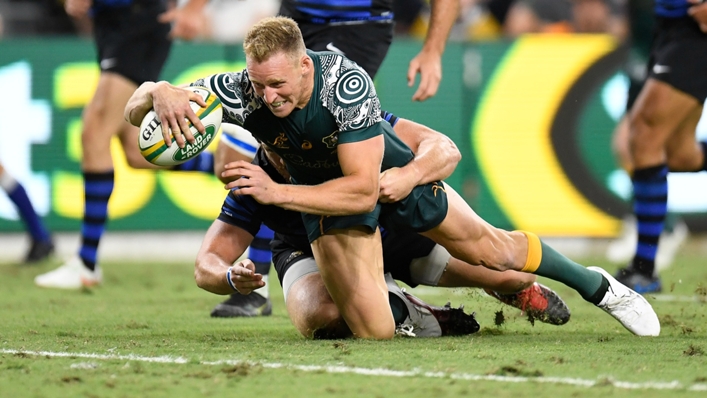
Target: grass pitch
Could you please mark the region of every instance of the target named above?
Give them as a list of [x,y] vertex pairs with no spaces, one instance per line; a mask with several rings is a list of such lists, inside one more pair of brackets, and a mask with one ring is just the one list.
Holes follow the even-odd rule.
[[[45,290],[33,286],[33,277],[58,265],[55,261],[32,268],[15,264],[0,264],[0,397],[180,397],[215,396],[306,397],[421,397],[483,396],[504,397],[617,397],[706,396],[707,390],[707,270],[700,244],[692,241],[663,276],[665,293],[648,297],[662,321],[662,334],[656,338],[637,338],[606,314],[582,300],[576,292],[555,283],[540,280],[558,291],[572,309],[572,319],[566,326],[531,325],[519,312],[473,290],[419,288],[414,292],[433,304],[464,304],[467,311],[475,311],[483,329],[473,336],[432,339],[397,338],[383,342],[347,340],[333,341],[309,341],[299,337],[286,315],[278,282],[273,277],[274,314],[270,317],[250,319],[211,319],[208,312],[223,298],[202,291],[193,284],[193,263],[103,263],[105,282],[101,288],[82,291]],[[584,259],[580,263],[604,266],[612,272],[616,267],[596,259]]]

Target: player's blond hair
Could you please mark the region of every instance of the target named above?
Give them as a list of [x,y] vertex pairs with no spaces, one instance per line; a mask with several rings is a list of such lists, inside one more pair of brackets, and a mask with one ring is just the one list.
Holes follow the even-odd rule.
[[305,53],[306,48],[304,42],[301,32],[296,22],[290,18],[278,16],[265,18],[258,22],[247,32],[243,45],[246,56],[257,63],[265,62],[272,55],[282,52],[294,58],[297,58]]

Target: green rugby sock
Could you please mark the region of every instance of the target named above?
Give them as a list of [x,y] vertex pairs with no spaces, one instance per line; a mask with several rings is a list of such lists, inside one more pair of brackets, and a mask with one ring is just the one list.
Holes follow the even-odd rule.
[[540,264],[534,273],[540,276],[546,277],[563,283],[568,286],[574,289],[586,300],[594,304],[598,304],[604,296],[608,288],[608,282],[600,273],[590,270],[579,264],[574,262],[558,252],[546,244],[541,241],[542,253]]

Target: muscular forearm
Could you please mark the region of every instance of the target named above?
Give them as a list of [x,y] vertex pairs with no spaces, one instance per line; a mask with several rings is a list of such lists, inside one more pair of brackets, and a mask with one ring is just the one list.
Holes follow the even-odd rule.
[[452,140],[441,134],[421,141],[417,150],[414,159],[409,163],[403,169],[409,168],[412,173],[417,176],[418,180],[416,185],[420,185],[448,178],[453,172],[461,159],[461,155],[457,147]]
[[227,282],[226,273],[230,264],[226,262],[221,258],[213,253],[206,253],[197,257],[195,269],[195,280],[198,287],[212,293],[224,295],[233,293],[234,291]]
[[253,239],[252,235],[240,228],[225,223],[217,219],[207,231],[195,261],[195,280],[198,287],[215,294],[228,294],[233,293],[233,288],[227,283],[226,274],[228,269],[244,252]]
[[280,193],[277,203],[273,203],[285,209],[318,215],[338,216],[367,213],[373,210],[376,204],[378,196],[378,190],[377,179],[375,185],[370,184],[371,181],[361,179],[356,176],[347,176],[325,182],[316,186],[279,184]]
[[437,133],[424,139],[415,146],[416,155],[409,163],[402,167],[389,169],[381,173],[379,201],[383,203],[397,202],[408,196],[416,186],[429,183],[447,178],[454,170],[461,157],[453,142],[443,135]]
[[394,128],[396,134],[415,154],[414,159],[400,170],[404,173],[413,176],[414,185],[424,184],[444,179],[450,176],[461,159],[461,154],[453,141],[443,134],[423,125],[407,119],[400,118]]
[[334,216],[368,213],[376,207],[379,191],[379,175],[384,149],[384,135],[380,135],[359,142],[339,144],[337,148],[338,160],[343,176],[323,182],[317,185],[301,185],[277,184],[260,167],[242,161],[227,165],[231,174],[244,176],[226,185],[228,189],[238,188],[234,193],[238,195],[251,195],[254,199],[263,204],[275,205],[286,209],[310,214]]
[[446,42],[452,27],[458,17],[460,4],[459,0],[433,0],[431,3],[431,13],[429,27],[424,42],[422,51],[434,53],[440,55],[444,53]]

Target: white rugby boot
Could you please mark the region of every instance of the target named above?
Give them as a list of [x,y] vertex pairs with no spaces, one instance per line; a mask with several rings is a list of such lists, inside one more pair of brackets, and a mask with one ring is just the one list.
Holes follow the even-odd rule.
[[83,287],[90,287],[102,283],[102,271],[97,264],[94,271],[88,270],[79,257],[74,257],[56,269],[47,273],[36,276],[34,281],[37,286],[48,288],[71,289],[79,289]]
[[627,329],[636,335],[641,336],[658,336],[660,333],[660,322],[655,312],[652,307],[644,297],[617,281],[616,279],[603,269],[598,267],[587,267],[587,269],[600,273],[609,281],[609,288],[603,299],[597,306],[614,317]]

